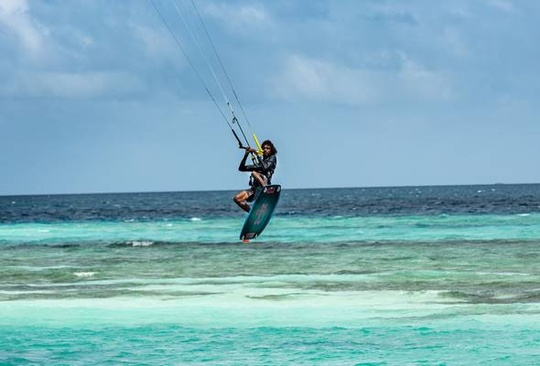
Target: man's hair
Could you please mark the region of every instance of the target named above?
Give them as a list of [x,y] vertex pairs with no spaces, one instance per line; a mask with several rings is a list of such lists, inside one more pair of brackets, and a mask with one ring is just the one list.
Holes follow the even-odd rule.
[[261,147],[265,148],[263,147],[266,145],[270,146],[272,155],[277,154],[277,150],[274,145],[270,140],[266,140],[262,143]]

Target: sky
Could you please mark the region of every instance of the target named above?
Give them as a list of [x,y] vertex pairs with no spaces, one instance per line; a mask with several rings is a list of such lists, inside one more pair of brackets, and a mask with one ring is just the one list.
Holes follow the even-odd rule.
[[[248,176],[236,170],[242,154],[229,128],[228,99],[246,132],[254,131],[260,140],[271,139],[278,149],[278,168],[273,180],[287,188],[315,188],[510,183],[539,183],[540,171],[537,165],[540,154],[540,46],[540,2],[533,0],[463,0],[443,1],[421,0],[195,0],[196,12],[191,0],[0,0],[0,195],[164,191],[239,190],[247,187]],[[240,109],[214,56],[213,45],[241,103]],[[204,28],[213,42],[208,42]]]

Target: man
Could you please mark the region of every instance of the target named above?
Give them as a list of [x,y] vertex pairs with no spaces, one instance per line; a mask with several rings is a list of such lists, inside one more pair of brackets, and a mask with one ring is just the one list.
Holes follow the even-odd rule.
[[257,189],[264,186],[271,184],[271,179],[277,164],[277,151],[273,144],[270,140],[265,140],[262,144],[263,156],[262,158],[257,155],[257,161],[254,162],[254,165],[246,165],[247,156],[251,153],[256,153],[256,150],[250,147],[241,147],[246,150],[241,161],[238,170],[244,172],[251,172],[249,184],[250,188],[242,191],[235,195],[233,199],[235,203],[245,211],[249,213],[250,207],[248,202],[252,202],[255,198]]

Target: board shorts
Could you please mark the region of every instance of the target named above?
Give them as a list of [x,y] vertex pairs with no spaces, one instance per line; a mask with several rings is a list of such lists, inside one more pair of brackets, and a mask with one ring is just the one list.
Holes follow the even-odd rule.
[[[256,198],[258,195],[258,194],[262,187],[259,185],[251,185],[251,187],[245,191],[249,193],[249,197],[245,200],[248,202],[253,202]],[[261,174],[262,177],[265,181],[265,185],[269,184],[268,183],[268,178],[264,175]]]

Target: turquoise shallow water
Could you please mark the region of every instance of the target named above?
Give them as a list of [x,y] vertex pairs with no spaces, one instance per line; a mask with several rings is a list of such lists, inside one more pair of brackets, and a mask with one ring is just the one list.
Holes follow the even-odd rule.
[[[229,193],[206,193],[196,197],[217,202],[217,216],[209,203],[198,211],[200,201],[187,194],[190,210],[171,212],[171,204],[163,194],[68,196],[4,198],[5,215],[0,224],[0,364],[183,364],[340,365],[537,365],[540,346],[540,214],[537,210],[537,186],[522,186],[499,193],[498,188],[458,187],[434,189],[426,197],[418,196],[419,188],[393,189],[390,194],[404,211],[396,214],[387,191],[346,190],[350,205],[331,206],[345,191],[294,192],[285,197],[281,207],[260,240],[242,245],[237,238],[243,216],[234,209],[229,210]],[[377,212],[368,213],[366,207],[377,207]],[[321,212],[317,207],[326,205],[332,208]],[[436,212],[429,207],[439,201]]]
[[[271,221],[270,228],[258,242],[287,243],[334,243],[355,241],[376,242],[401,241],[405,242],[467,240],[527,240],[540,238],[540,213],[528,214],[500,215],[466,215],[346,217],[341,216],[319,217],[277,217]],[[0,228],[0,245],[37,244],[75,244],[83,242],[122,243],[131,242],[135,245],[151,245],[156,242],[183,243],[238,243],[238,226],[242,219],[242,215],[232,218],[195,218],[176,220],[140,221],[101,221],[3,224]]]
[[326,328],[300,327],[262,327],[245,329],[229,328],[206,329],[161,325],[130,327],[109,327],[75,330],[71,328],[20,328],[16,331],[3,332],[3,340],[25,339],[17,345],[24,350],[3,360],[13,364],[32,363],[40,364],[45,360],[57,364],[167,364],[190,365],[204,364],[235,365],[241,364],[266,365],[396,365],[400,364],[437,365],[463,365],[467,364],[484,365],[534,365],[538,339],[531,330],[513,330],[506,327],[485,325],[479,322],[468,322],[454,326],[394,326],[351,328],[334,327]]

